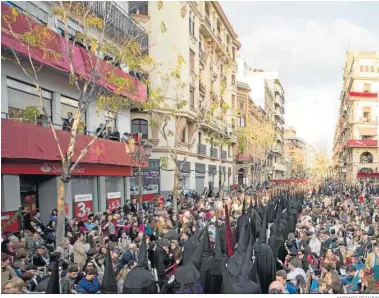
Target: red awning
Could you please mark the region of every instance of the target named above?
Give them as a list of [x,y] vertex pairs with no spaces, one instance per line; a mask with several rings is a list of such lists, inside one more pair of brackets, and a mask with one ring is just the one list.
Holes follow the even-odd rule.
[[[1,138],[1,155],[2,159],[26,159],[42,161],[61,161],[56,142],[53,136],[51,129],[31,124],[22,123],[12,120],[1,119]],[[90,163],[136,167],[138,167],[138,163],[127,153],[131,151],[128,144],[109,140],[98,139],[90,148],[85,156],[82,158],[81,163]],[[76,140],[75,151],[73,161],[76,161],[82,149],[84,149],[93,137],[80,134],[79,133]],[[67,152],[68,145],[71,133],[64,131],[56,130],[59,139],[64,153]]]
[[379,173],[357,173],[357,178],[379,178]]
[[[24,44],[17,39],[14,35],[20,36],[28,32],[40,32],[44,26],[36,23],[31,19],[21,14],[16,17],[15,20],[9,20],[11,13],[11,8],[3,2],[1,5],[2,17],[1,42],[4,47],[12,49],[24,55],[28,55],[28,50]],[[69,72],[69,64],[66,52],[67,45],[66,40],[56,33],[48,29],[50,34],[42,48],[34,47],[30,49],[31,57],[42,64],[50,66],[65,72]],[[102,76],[98,79],[97,83],[112,92],[118,87],[109,83],[109,75],[111,74],[119,78],[128,79],[130,86],[120,91],[120,94],[135,101],[145,101],[147,96],[147,87],[138,80],[107,62],[102,60],[97,71]],[[76,74],[85,79],[89,78],[98,58],[87,51],[83,48],[69,43],[73,57],[73,62]],[[8,16],[8,22],[4,17]],[[11,29],[9,28],[10,23]]]
[[376,140],[368,139],[366,140],[348,140],[346,147],[376,147],[378,145],[378,141]]
[[361,97],[372,98],[376,98],[378,95],[378,93],[364,92],[349,92],[349,97]]

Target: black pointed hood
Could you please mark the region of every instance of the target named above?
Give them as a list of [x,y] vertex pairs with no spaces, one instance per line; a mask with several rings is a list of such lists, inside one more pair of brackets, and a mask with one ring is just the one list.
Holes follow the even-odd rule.
[[101,292],[104,294],[118,294],[117,280],[116,279],[114,273],[111,256],[111,250],[108,242],[108,249],[106,259],[104,265],[104,274],[101,286]]
[[141,290],[150,286],[156,282],[155,278],[152,273],[148,268],[147,246],[146,241],[145,233],[144,232],[141,245],[138,259],[137,266],[132,269],[125,278],[123,286],[124,288],[123,292],[128,291],[135,289]]
[[147,247],[145,234],[144,232],[141,245],[139,251],[137,266],[138,267],[142,267],[148,269],[148,264]]
[[59,267],[59,263],[60,253],[54,253],[54,261],[52,264],[52,271],[51,276],[48,283],[47,288],[45,293],[48,294],[60,294],[60,284]]
[[264,211],[262,223],[261,229],[258,241],[262,242],[266,242],[267,224],[267,207]]
[[199,241],[201,237],[201,236],[207,228],[207,225],[206,227],[198,231],[188,239],[185,243],[183,247],[183,251],[182,256],[183,254],[183,260],[182,265],[185,265],[190,261],[193,254],[198,246],[200,242]]
[[197,247],[195,251],[191,257],[191,262],[195,265],[198,270],[200,270],[201,265],[204,251],[206,239],[207,237],[209,240],[208,232],[207,230],[202,240]]
[[226,256],[221,260],[221,264],[222,282],[222,293],[225,294],[235,294],[235,293],[232,282],[230,278],[230,276],[227,263],[228,261],[228,257]]
[[245,196],[243,200],[242,211],[242,216],[245,214],[246,210],[246,199]]
[[227,260],[227,265],[229,273],[234,277],[237,278],[243,263],[245,252],[249,242],[249,238],[247,236],[247,230],[249,226],[248,218],[244,217],[242,220],[241,226],[241,230],[239,234],[238,245],[237,243],[237,248],[234,253],[233,256],[229,257],[228,262]]
[[259,286],[249,277],[250,273],[253,268],[254,265],[251,259],[252,251],[253,251],[253,247],[252,243],[253,239],[251,237],[248,247],[244,256],[242,265],[241,265],[237,280],[237,282],[233,284],[233,288],[235,293],[238,294],[260,294],[261,292],[260,286]]

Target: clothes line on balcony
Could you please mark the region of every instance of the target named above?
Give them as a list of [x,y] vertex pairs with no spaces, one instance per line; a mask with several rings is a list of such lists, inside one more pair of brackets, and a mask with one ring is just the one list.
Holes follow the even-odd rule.
[[[97,80],[97,84],[114,93],[118,87],[109,83],[109,75],[113,75],[120,78],[127,79],[130,86],[120,91],[121,95],[129,98],[134,101],[145,101],[147,96],[147,86],[139,81],[135,78],[102,59],[97,70],[92,67],[97,64],[98,58],[83,48],[73,44],[71,42],[67,44],[66,40],[61,36],[49,29],[50,33],[43,46],[30,48],[30,54],[32,58],[40,63],[68,73],[70,72],[69,59],[66,52],[66,48],[69,47],[72,54],[73,62],[76,74],[86,80],[90,78],[93,71],[95,71],[100,75]],[[23,34],[34,31],[38,32],[44,27],[26,16],[21,14],[16,17],[14,21],[9,21],[11,31],[5,17],[3,16],[8,16],[10,20],[12,12],[10,7],[4,3],[1,4],[2,16],[2,33],[1,40],[2,46],[13,50],[24,55],[30,55],[27,47],[19,40]]]

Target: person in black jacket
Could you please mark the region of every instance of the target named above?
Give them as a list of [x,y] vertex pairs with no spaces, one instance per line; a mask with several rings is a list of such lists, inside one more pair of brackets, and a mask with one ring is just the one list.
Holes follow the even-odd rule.
[[37,248],[36,254],[33,258],[33,264],[39,267],[42,267],[50,264],[50,260],[49,257],[46,256],[45,249],[45,248],[41,246]]

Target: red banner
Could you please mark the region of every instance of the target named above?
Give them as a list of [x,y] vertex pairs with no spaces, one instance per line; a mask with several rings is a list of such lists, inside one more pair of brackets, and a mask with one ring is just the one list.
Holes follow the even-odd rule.
[[346,144],[346,147],[374,147],[378,146],[378,141],[376,140],[367,139],[365,140],[348,140]]
[[379,178],[379,173],[357,173],[357,178]]
[[[42,175],[60,175],[62,171],[61,168],[61,163],[57,162],[46,162],[44,163],[2,163],[1,170],[3,174],[19,174]],[[110,165],[94,164],[81,164],[75,169],[72,174],[74,176],[132,176],[132,167]]]
[[[20,223],[18,215],[18,211],[11,211],[7,212],[2,212],[1,215],[1,229],[3,233],[10,232],[20,232],[21,228],[20,227]],[[12,221],[6,226],[3,230],[3,227],[8,221]]]
[[121,192],[111,192],[113,193],[108,193],[107,195],[108,209],[111,211],[117,210],[121,205]]
[[270,183],[307,183],[308,180],[306,179],[301,180],[299,179],[272,179],[274,180],[269,180]]
[[75,195],[74,202],[75,206],[74,210],[75,210],[74,214],[76,219],[80,221],[86,220],[91,213],[92,213],[93,207],[92,198],[92,194],[81,194],[79,195]]

